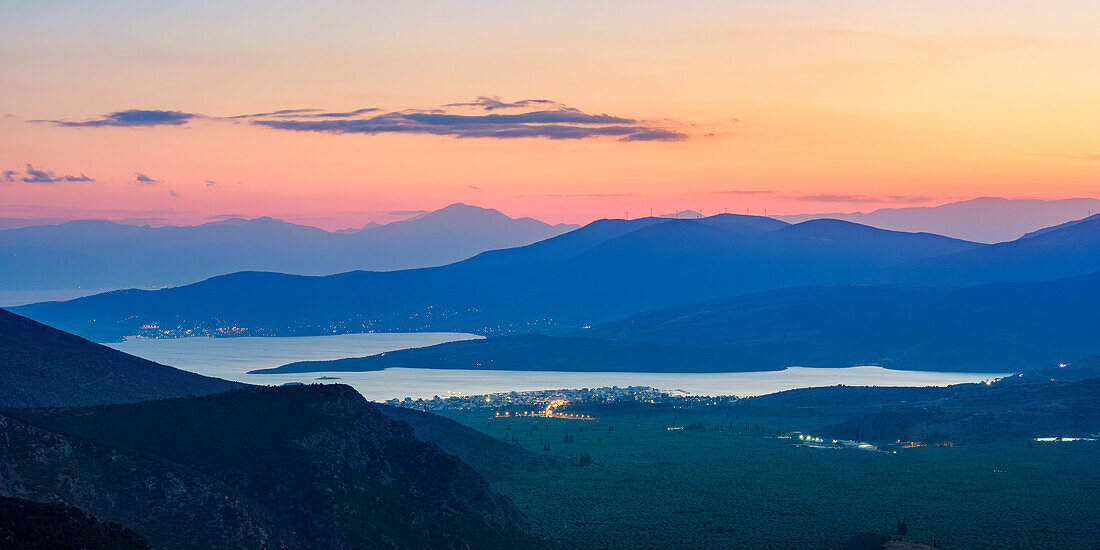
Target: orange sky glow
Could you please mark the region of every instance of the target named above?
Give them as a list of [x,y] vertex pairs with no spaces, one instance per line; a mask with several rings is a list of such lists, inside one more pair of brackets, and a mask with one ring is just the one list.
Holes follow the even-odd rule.
[[[779,214],[863,210],[894,206],[931,205],[979,196],[1059,198],[1100,196],[1100,8],[1090,1],[974,1],[966,2],[815,1],[763,2],[562,2],[552,7],[499,2],[160,3],[44,1],[4,7],[0,35],[0,217],[73,217],[148,218],[156,223],[195,223],[227,215],[268,215],[333,229],[398,218],[394,211],[438,208],[457,201],[499,209],[509,215],[572,223],[685,209]],[[190,117],[180,124],[121,124],[107,115],[131,110],[184,112]],[[516,115],[514,133],[536,132],[536,137],[484,136],[472,120],[490,114]],[[228,117],[298,108],[338,114],[366,108],[377,111],[340,117]],[[397,128],[337,133],[317,122],[339,119],[350,125],[397,118]],[[529,123],[530,113],[547,110],[555,116],[606,116],[608,122]],[[549,100],[505,108],[449,105],[480,98]],[[454,114],[473,118],[439,122],[431,116]]]

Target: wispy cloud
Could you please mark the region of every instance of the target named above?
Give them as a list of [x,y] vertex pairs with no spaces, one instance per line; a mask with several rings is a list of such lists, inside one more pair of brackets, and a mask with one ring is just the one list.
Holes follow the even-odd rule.
[[538,106],[548,106],[558,108],[564,107],[563,104],[551,100],[543,99],[529,99],[512,102],[503,101],[499,96],[480,96],[472,102],[463,102],[447,104],[443,107],[479,107],[485,110],[491,110],[515,108],[528,108]]
[[69,175],[56,175],[52,171],[36,168],[29,163],[26,163],[24,171],[12,170],[5,170],[2,174],[2,179],[7,182],[12,182],[39,183],[46,184],[62,182],[90,182],[95,180],[81,172],[79,176]]
[[676,131],[636,125],[634,120],[604,115],[591,115],[578,111],[539,111],[510,115],[504,114],[466,115],[420,112],[391,112],[364,118],[344,118],[327,120],[305,119],[257,119],[252,124],[280,130],[318,132],[337,134],[423,134],[469,138],[487,138],[508,139],[519,138],[580,139],[603,136],[617,137],[622,141],[680,141],[688,137]]
[[777,192],[773,190],[719,190],[717,191],[712,191],[711,194],[738,195],[760,195],[773,194]]
[[612,198],[633,197],[638,195],[630,193],[556,193],[552,194],[526,194],[516,195],[517,198]]
[[431,212],[425,210],[393,210],[388,213],[393,216],[414,216],[426,214]]
[[375,108],[363,108],[350,111],[340,112],[326,112],[322,109],[310,108],[304,109],[288,109],[250,114],[236,115],[222,118],[230,120],[237,119],[262,118],[278,118],[301,117],[334,118],[359,116],[371,112],[379,111],[381,109]]
[[571,140],[601,137],[614,137],[623,142],[670,142],[687,140],[687,135],[670,127],[670,121],[655,122],[607,114],[593,114],[547,99],[528,99],[508,102],[498,97],[481,96],[470,102],[448,104],[438,108],[389,111],[371,107],[342,111],[327,111],[314,108],[286,109],[215,118],[187,112],[168,110],[124,110],[85,121],[43,120],[37,121],[68,127],[140,127],[184,125],[196,118],[245,122],[254,125],[278,130],[338,134],[420,134],[466,138],[493,138],[497,139],[542,138],[557,140]]
[[40,120],[34,122],[45,122],[66,127],[140,127],[163,126],[176,126],[185,124],[200,115],[178,111],[162,110],[151,110],[131,109],[107,114],[100,118],[81,121],[47,120]]
[[808,202],[835,203],[897,203],[914,204],[928,202],[934,200],[932,197],[924,196],[895,195],[881,196],[853,195],[843,194],[820,194],[816,195],[808,195],[788,196],[784,198]]

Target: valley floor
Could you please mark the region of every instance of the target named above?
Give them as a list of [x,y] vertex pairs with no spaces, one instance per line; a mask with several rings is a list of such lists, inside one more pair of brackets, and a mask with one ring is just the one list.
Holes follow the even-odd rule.
[[906,540],[951,549],[1085,549],[1100,546],[1100,478],[1094,468],[1100,461],[1100,442],[1042,443],[1017,440],[993,444],[888,449],[884,452],[805,448],[774,436],[795,430],[808,433],[839,418],[796,419],[733,416],[720,410],[652,412],[618,412],[587,421],[550,418],[489,418],[483,413],[453,411],[447,415],[478,430],[538,452],[573,459],[589,455],[593,465],[522,474],[494,485],[528,515],[537,532],[563,548],[845,548],[857,533],[894,534],[899,519],[908,526]]

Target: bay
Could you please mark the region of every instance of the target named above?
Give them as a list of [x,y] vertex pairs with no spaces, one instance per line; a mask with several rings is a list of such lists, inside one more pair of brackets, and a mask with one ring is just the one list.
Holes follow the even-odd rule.
[[360,356],[481,337],[462,333],[371,333],[304,337],[186,338],[178,339],[132,339],[110,345],[118,350],[196,373],[254,384],[278,385],[290,382],[313,383],[344,383],[353,387],[370,400],[381,401],[393,398],[431,398],[515,391],[614,386],[648,386],[670,391],[678,390],[693,395],[728,395],[751,396],[804,387],[837,385],[936,386],[990,380],[1008,374],[940,372],[890,370],[874,366],[842,368],[817,368],[791,367],[780,371],[717,373],[663,373],[458,370],[397,368],[365,372],[325,372],[294,374],[244,374],[251,370],[276,366],[294,361],[335,359]]

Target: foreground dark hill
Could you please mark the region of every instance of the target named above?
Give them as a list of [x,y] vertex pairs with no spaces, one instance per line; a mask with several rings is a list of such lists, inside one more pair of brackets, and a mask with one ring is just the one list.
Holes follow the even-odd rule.
[[283,522],[234,487],[190,468],[143,453],[48,430],[5,414],[0,414],[0,434],[5,444],[0,446],[0,495],[48,503],[62,503],[79,508],[100,520],[113,522],[135,531],[158,547],[195,549],[212,548],[297,548],[302,546]]
[[760,217],[722,215],[698,220],[603,220],[566,234],[525,247],[487,252],[465,261],[437,268],[387,272],[352,272],[324,277],[299,277],[269,273],[237,273],[178,288],[155,291],[123,291],[58,303],[46,303],[16,308],[19,312],[69,331],[102,340],[140,332],[143,325],[159,326],[147,334],[183,333],[217,334],[232,327],[245,328],[244,334],[315,334],[339,332],[422,330],[458,330],[492,334],[563,331],[661,307],[800,284],[846,283],[874,278],[879,269],[898,263],[970,249],[980,245],[932,235],[891,232],[839,221],[814,221],[794,226]]
[[523,473],[565,468],[564,462],[552,457],[538,454],[513,444],[502,441],[442,416],[408,408],[376,403],[376,407],[389,418],[406,423],[412,428],[417,439],[429,442],[460,459],[490,481],[507,479]]
[[101,548],[116,550],[146,550],[150,547],[147,541],[137,533],[114,524],[103,523],[76,508],[59,504],[43,503],[23,499],[0,497],[0,544],[7,548],[17,548],[21,550],[71,550]]
[[1100,353],[1100,272],[1090,275],[1048,282],[957,287],[884,285],[838,285],[788,288],[649,312],[578,332],[578,336],[522,335],[455,342],[359,358],[295,363],[255,372],[363,371],[399,367],[524,370],[671,372],[718,372],[774,370],[790,366],[837,367],[872,364],[897,369],[966,372],[1017,372]]
[[0,271],[0,290],[20,290],[66,288],[105,288],[157,286],[185,284],[221,274],[245,270],[261,270],[316,275],[359,269],[388,270],[442,265],[458,261],[487,250],[525,245],[577,228],[566,224],[553,226],[530,218],[513,219],[497,211],[461,204],[456,204],[409,219],[382,225],[372,224],[357,230],[333,232],[265,217],[252,220],[236,218],[193,226],[152,227],[128,225],[102,220],[83,220],[0,231],[0,259],[7,269]]
[[[275,388],[247,388],[209,396],[90,408],[22,410],[12,413],[56,433],[69,434],[107,446],[100,454],[109,454],[111,448],[123,449],[193,470],[217,486],[235,491],[274,523],[273,532],[287,532],[293,546],[308,548],[496,548],[539,547],[538,541],[525,534],[525,519],[475,471],[433,445],[416,440],[409,425],[391,420],[349,387],[334,384]],[[67,490],[73,483],[54,475],[40,476],[38,464],[5,463],[22,484],[38,486],[40,495]],[[130,527],[141,519],[122,510],[114,515],[96,509],[95,477],[77,477],[77,486],[90,486],[83,494],[68,494],[69,501],[102,517]],[[174,546],[164,531],[190,518],[185,514],[164,524],[134,528],[160,546]],[[219,546],[227,533],[197,532],[192,535],[196,541],[208,536],[207,546]],[[202,497],[184,490],[179,494],[159,495],[169,503]],[[166,502],[140,492],[135,499],[149,498],[148,507],[163,506]]]
[[52,328],[4,310],[0,311],[0,407],[29,407],[120,403],[149,399],[214,393],[242,386],[240,384],[194,374],[132,356]]

